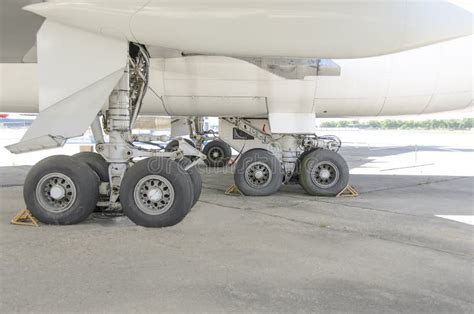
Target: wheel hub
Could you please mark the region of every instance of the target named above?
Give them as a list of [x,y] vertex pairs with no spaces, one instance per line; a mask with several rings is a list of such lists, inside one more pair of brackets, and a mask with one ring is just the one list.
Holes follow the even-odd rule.
[[149,215],[160,215],[168,211],[174,203],[175,195],[173,186],[169,180],[162,176],[158,175],[149,175],[142,178],[136,185],[134,191],[134,200],[140,210]]
[[311,169],[311,179],[314,184],[319,187],[325,189],[329,188],[333,186],[338,182],[340,175],[338,167],[330,161],[322,161],[317,164]]
[[272,172],[268,165],[262,162],[254,162],[248,166],[245,172],[245,180],[250,186],[258,188],[262,188],[266,186],[271,182],[272,176]]
[[161,200],[163,196],[163,194],[161,190],[159,189],[152,189],[148,194],[149,199],[153,202],[156,202]]
[[331,172],[327,169],[323,169],[319,172],[319,177],[320,175],[321,179],[325,180],[330,178],[331,174]]
[[64,198],[66,192],[64,188],[60,185],[54,185],[51,189],[49,193],[51,197],[55,200],[59,200]]
[[54,213],[60,213],[65,211],[72,207],[77,197],[77,193],[75,185],[71,178],[64,174],[60,173],[50,173],[41,178],[36,187],[36,198],[44,210]]
[[211,148],[211,149],[209,152],[209,159],[213,160],[214,161],[219,161],[223,158],[224,154],[224,151],[219,147],[213,147],[215,148]]

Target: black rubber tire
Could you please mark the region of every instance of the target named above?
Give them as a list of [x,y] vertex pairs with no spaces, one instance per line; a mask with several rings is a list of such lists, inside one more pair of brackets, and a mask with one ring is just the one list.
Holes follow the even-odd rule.
[[[166,158],[158,157],[151,157],[138,162],[128,170],[125,174],[121,184],[120,195],[120,201],[125,215],[136,224],[145,227],[165,227],[172,226],[182,221],[191,209],[193,200],[193,185],[189,174],[176,162]],[[160,175],[169,181],[173,188],[175,195],[174,200],[170,208],[164,213],[157,215],[148,214],[139,208],[134,199],[134,191],[136,186],[140,180],[149,175]]]
[[[46,158],[36,164],[29,172],[25,180],[23,193],[25,202],[27,207],[36,218],[43,223],[48,224],[65,225],[76,224],[83,221],[95,210],[99,197],[99,185],[100,183],[98,175],[87,165],[69,156],[58,155]],[[76,188],[76,199],[70,208],[64,212],[54,213],[46,210],[37,199],[36,188],[44,176],[53,173],[59,173],[65,175],[71,179]]]
[[299,176],[300,166],[304,158],[309,154],[318,149],[315,148],[314,149],[308,150],[301,153],[297,160],[296,166],[293,175],[290,180],[291,183],[299,183]]
[[[165,150],[167,152],[171,152],[176,151],[179,146],[179,144],[178,140],[172,140],[166,145]],[[185,138],[183,139],[190,145],[195,148],[196,147],[194,142],[192,140]]]
[[[283,170],[280,161],[269,151],[262,149],[253,149],[242,154],[237,163],[234,174],[234,180],[237,187],[244,195],[251,196],[268,196],[277,192],[281,187],[283,180]],[[246,174],[246,169],[255,162],[261,162],[267,165],[271,172],[272,178],[268,184],[260,188],[255,187],[249,184],[245,178]]]
[[91,169],[97,173],[101,182],[110,182],[108,167],[109,169],[109,165],[104,158],[100,154],[92,152],[81,152],[71,156],[74,158],[87,164]]
[[[195,166],[187,170],[187,172],[190,176],[193,186],[193,195],[194,195],[193,199],[192,208],[196,204],[200,197],[202,190],[202,178],[198,168]],[[179,161],[178,162],[180,166],[184,169],[187,166],[193,162],[188,158],[184,158]]]
[[[210,167],[222,167],[227,166],[232,156],[232,151],[230,146],[221,140],[214,140],[209,142],[205,145],[205,146],[203,150],[203,154],[205,154],[207,158],[205,160],[206,165]],[[216,161],[211,155],[211,154],[216,147],[220,149],[223,153],[224,155]]]
[[[349,172],[349,168],[346,162],[342,156],[334,151],[322,150],[317,150],[310,153],[305,156],[300,164],[299,171],[299,180],[300,184],[308,194],[316,196],[324,196],[328,197],[333,196],[337,196],[348,184],[350,175]],[[312,170],[321,162],[330,162],[336,169],[338,173],[338,177],[335,178],[335,183],[325,188],[317,185],[312,178]]]

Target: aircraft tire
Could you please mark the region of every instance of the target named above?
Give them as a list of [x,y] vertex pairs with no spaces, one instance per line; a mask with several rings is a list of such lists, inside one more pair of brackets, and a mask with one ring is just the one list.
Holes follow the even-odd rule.
[[103,156],[97,153],[93,152],[81,152],[71,156],[74,158],[88,165],[99,177],[102,182],[110,182],[109,173],[109,165],[103,157]]
[[194,194],[193,187],[190,175],[176,162],[166,158],[158,157],[151,157],[138,162],[128,170],[125,174],[121,184],[120,195],[120,201],[125,215],[131,220],[138,225],[146,227],[166,227],[175,225],[184,219],[192,207]]
[[280,161],[269,151],[262,149],[253,149],[244,153],[239,159],[236,166],[234,174],[234,180],[237,187],[244,195],[251,196],[268,196],[277,192],[282,185],[283,177],[283,173]]
[[339,154],[332,151],[320,149],[307,154],[302,160],[299,167],[299,180],[300,184],[308,194],[315,196],[336,196],[347,186],[349,179],[349,168],[343,157]]
[[296,168],[290,182],[299,183],[299,176],[300,166],[304,158],[310,153],[318,149],[315,149],[317,148],[306,151],[305,151],[298,157],[296,165]]
[[95,209],[99,198],[99,177],[89,166],[69,156],[58,155],[46,158],[36,164],[29,172],[26,178],[23,191],[24,199],[28,209],[38,220],[46,224],[67,225],[80,223],[86,219]]
[[[195,166],[186,171],[188,172],[191,179],[193,186],[193,199],[192,208],[196,204],[200,197],[202,190],[202,178],[196,166]],[[183,160],[178,161],[179,164],[183,169],[192,163],[190,159],[186,158],[181,159]]]
[[223,167],[227,165],[231,157],[232,153],[231,147],[227,144],[221,140],[213,140],[206,144],[203,150],[203,154],[205,154],[207,158],[205,159],[205,163],[210,167]]

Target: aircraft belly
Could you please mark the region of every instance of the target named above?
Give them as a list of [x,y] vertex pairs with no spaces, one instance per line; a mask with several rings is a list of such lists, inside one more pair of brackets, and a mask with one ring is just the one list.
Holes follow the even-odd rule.
[[[351,60],[335,60],[342,69],[340,76],[308,77],[304,80],[287,80],[242,60],[226,57],[202,56],[168,59],[152,59],[152,68],[150,74],[150,89],[146,95],[141,113],[146,115],[261,116],[266,116],[270,112],[282,113],[293,112],[315,112],[317,117],[367,116],[429,113],[463,109],[471,104],[473,85],[472,72],[472,36],[402,53],[379,57]],[[6,78],[0,86],[0,112],[38,112],[37,64],[0,64],[1,77]]]
[[220,117],[231,116],[265,117],[268,113],[266,103],[266,98],[259,96],[247,97],[249,96],[176,96],[165,96],[165,104],[170,115],[177,116],[183,116],[190,115],[189,112],[194,112],[194,115],[211,116],[216,116],[216,112]]
[[[196,56],[192,57],[169,59],[152,59],[152,70],[150,87],[155,91],[161,90],[162,107],[158,106],[159,110],[170,115],[250,116],[258,117],[265,116],[270,112],[282,113],[291,112],[312,113],[316,84],[315,77],[308,77],[303,80],[287,80],[266,71],[253,64],[240,60],[223,57]],[[153,111],[148,99],[146,99],[143,108],[145,112]]]
[[430,101],[428,105],[424,110],[423,113],[433,113],[446,111],[453,110],[452,108],[463,109],[470,109],[471,113],[473,109],[473,95],[472,91],[459,92],[455,93],[442,93],[434,94]]
[[195,53],[205,53],[231,55],[315,57],[328,58],[355,58],[379,55],[400,51],[467,35],[472,33],[471,14],[445,1],[410,1],[400,0],[382,1],[378,0],[366,1],[329,1],[325,0],[299,1],[292,0],[280,1],[254,1],[250,3],[236,0],[226,0],[202,1],[191,4],[186,0],[169,1],[152,0],[132,18],[131,29],[139,41]]
[[192,1],[186,0],[165,1],[161,0],[81,1],[58,0],[29,6],[28,10],[52,20],[76,27],[112,36],[123,37],[143,44],[171,48],[190,53],[236,56],[265,56],[339,58],[355,58],[381,55],[423,46],[472,34],[472,14],[446,1],[402,0],[376,0],[358,1],[336,0],[282,0],[278,1],[260,0],[255,1],[225,0]]
[[415,115],[422,114],[425,109],[428,105],[432,97],[432,94],[424,94],[426,95],[403,96],[391,97],[387,97],[384,102],[382,108],[378,114],[380,116],[404,115],[411,114]]
[[385,97],[366,97],[360,98],[316,98],[314,102],[315,113],[318,118],[325,118],[357,116],[377,116],[383,107],[385,101]]

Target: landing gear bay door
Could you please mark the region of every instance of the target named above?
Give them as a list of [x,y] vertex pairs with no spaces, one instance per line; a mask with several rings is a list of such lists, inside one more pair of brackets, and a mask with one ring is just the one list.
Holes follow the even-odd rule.
[[8,146],[7,149],[13,153],[23,153],[48,148],[58,147],[64,145],[67,139],[80,136],[85,132],[106,102],[111,92],[122,76],[127,63],[128,51],[128,40],[112,38],[70,27],[47,20],[37,34],[39,78],[39,104],[40,114],[19,143]]

